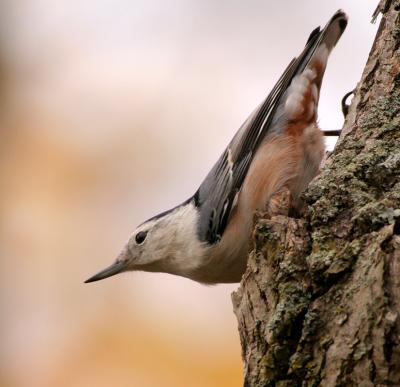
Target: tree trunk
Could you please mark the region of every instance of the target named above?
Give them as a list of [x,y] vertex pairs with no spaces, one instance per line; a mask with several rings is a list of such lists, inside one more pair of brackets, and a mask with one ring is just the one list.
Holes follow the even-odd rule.
[[383,16],[371,53],[345,123],[343,132],[333,153],[329,156],[319,177],[313,181],[304,196],[307,206],[304,218],[294,219],[281,215],[270,218],[262,216],[257,219],[253,236],[254,249],[249,258],[248,267],[238,290],[232,296],[235,312],[238,319],[244,365],[244,386],[400,386],[400,119],[399,115],[400,107],[400,0],[385,0],[377,7]]

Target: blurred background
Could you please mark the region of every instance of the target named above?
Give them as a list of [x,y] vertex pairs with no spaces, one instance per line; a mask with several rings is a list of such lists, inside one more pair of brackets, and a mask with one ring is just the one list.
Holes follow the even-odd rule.
[[267,94],[293,56],[300,52],[311,30],[319,24],[323,25],[339,7],[350,15],[349,26],[332,55],[324,81],[320,105],[320,123],[324,129],[338,129],[343,125],[339,99],[359,81],[377,26],[369,23],[378,0],[330,1],[308,0],[300,2],[288,0],[275,1],[147,0],[2,0],[0,12],[0,176],[1,180],[0,265],[0,303],[1,311],[0,386],[241,386],[242,370],[239,338],[230,298],[237,285],[202,286],[188,280],[161,274],[129,273],[85,286],[82,281],[112,262],[138,223],[182,201],[194,192],[244,119]]

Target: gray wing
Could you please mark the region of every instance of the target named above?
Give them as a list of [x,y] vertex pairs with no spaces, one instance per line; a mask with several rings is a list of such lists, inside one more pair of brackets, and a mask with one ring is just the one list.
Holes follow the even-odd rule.
[[302,53],[298,58],[293,59],[266,99],[244,123],[212,169],[206,177],[193,198],[195,204],[199,209],[200,216],[198,228],[199,239],[210,244],[218,242],[224,233],[229,217],[235,207],[235,202],[251,163],[259,145],[267,134],[271,132],[277,119],[276,115],[278,107],[285,98],[285,92],[288,88],[294,76],[303,71],[321,41],[323,34],[318,27],[312,32]]

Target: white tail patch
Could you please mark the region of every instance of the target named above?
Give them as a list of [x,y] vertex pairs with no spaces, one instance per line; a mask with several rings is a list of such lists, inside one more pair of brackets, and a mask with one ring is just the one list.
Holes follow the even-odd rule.
[[[289,120],[295,119],[295,118],[300,116],[304,113],[306,108],[306,119],[309,119],[313,116],[315,108],[315,103],[310,104],[309,102],[307,106],[305,106],[305,95],[310,92],[310,88],[317,87],[311,82],[316,78],[316,74],[315,70],[308,68],[298,75],[294,77],[288,90],[288,95],[287,99],[285,103],[285,112]],[[318,89],[317,92],[317,98],[318,96]],[[311,90],[312,94],[313,92],[312,88]]]
[[324,68],[326,67],[328,58],[330,53],[330,51],[326,45],[327,44],[323,43],[317,49],[315,53],[312,61],[310,64],[312,67],[316,62],[318,63]]
[[317,87],[314,83],[313,85],[312,83],[311,88],[312,95],[314,102],[317,102],[319,98],[319,92]]

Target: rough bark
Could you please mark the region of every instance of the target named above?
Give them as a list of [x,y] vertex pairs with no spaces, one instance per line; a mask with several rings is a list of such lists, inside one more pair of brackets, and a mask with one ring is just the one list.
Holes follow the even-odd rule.
[[382,20],[369,59],[357,89],[339,141],[333,153],[329,156],[319,177],[313,181],[304,196],[307,206],[306,214],[298,220],[281,215],[270,218],[266,215],[258,217],[254,232],[254,249],[240,287],[232,296],[235,312],[238,319],[244,365],[244,386],[400,386],[400,108],[400,0],[385,0],[379,4]]

